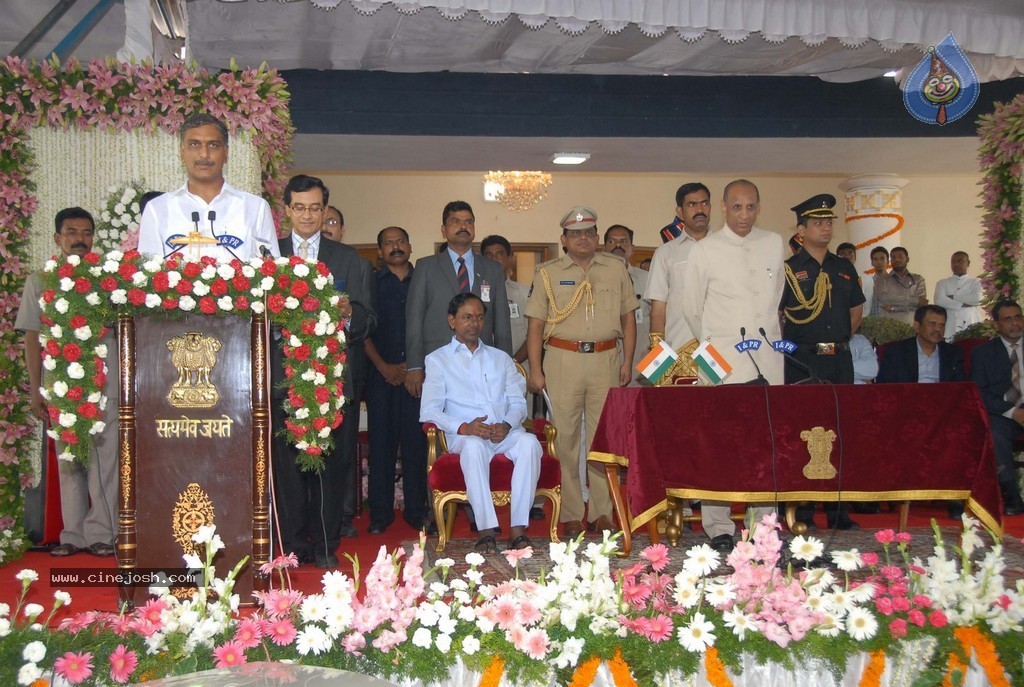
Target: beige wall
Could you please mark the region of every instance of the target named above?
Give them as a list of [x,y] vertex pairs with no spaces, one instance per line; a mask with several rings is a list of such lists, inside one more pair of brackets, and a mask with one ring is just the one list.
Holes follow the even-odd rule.
[[[673,217],[675,189],[683,182],[699,179],[711,188],[714,202],[712,224],[715,229],[723,224],[719,201],[724,185],[736,177],[718,176],[646,174],[555,173],[549,196],[531,211],[512,213],[497,203],[483,202],[481,173],[336,173],[320,170],[300,170],[322,177],[331,191],[331,203],[341,208],[346,220],[346,243],[374,243],[379,229],[396,223],[410,231],[415,257],[426,255],[440,238],[441,212],[446,201],[461,199],[471,203],[477,217],[477,240],[496,232],[515,242],[556,242],[560,233],[557,222],[574,204],[586,204],[598,213],[600,230],[616,222],[635,229],[637,245],[659,246],[657,231]],[[978,275],[982,268],[978,246],[981,214],[978,194],[980,175],[940,176],[907,176],[909,182],[904,188],[904,225],[902,242],[911,254],[910,269],[926,277],[930,299],[937,280],[949,275],[949,256],[956,250],[966,250],[971,256],[970,274]],[[828,192],[839,198],[838,214],[842,215],[841,175],[751,177],[761,192],[762,212],[758,224],[788,238],[796,225],[790,207],[817,193]],[[837,219],[833,248],[848,237],[846,225]]]

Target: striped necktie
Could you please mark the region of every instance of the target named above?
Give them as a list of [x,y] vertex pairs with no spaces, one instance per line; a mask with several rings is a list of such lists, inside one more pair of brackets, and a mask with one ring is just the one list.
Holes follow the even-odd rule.
[[304,259],[309,258],[309,241],[305,239],[300,242],[299,247],[299,256]]
[[1011,389],[1009,390],[1007,400],[1015,405],[1021,400],[1020,373],[1020,368],[1018,352],[1018,344],[1014,343],[1011,347],[1010,361],[1011,367]]
[[468,271],[466,267],[464,257],[459,257],[457,261],[458,265],[457,274],[457,279],[459,287],[461,293],[470,293],[470,287]]

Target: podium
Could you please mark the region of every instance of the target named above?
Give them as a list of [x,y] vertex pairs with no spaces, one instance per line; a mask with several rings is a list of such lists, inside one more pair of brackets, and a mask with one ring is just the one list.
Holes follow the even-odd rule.
[[[118,317],[119,349],[119,473],[117,550],[120,576],[119,601],[132,607],[149,597],[150,581],[159,570],[169,575],[185,573],[184,553],[201,555],[191,538],[202,526],[215,525],[226,547],[217,558],[218,575],[223,575],[245,556],[251,557],[236,580],[235,589],[243,604],[253,604],[253,590],[266,591],[268,579],[258,570],[270,557],[268,464],[270,440],[266,320],[263,314],[245,318],[191,314],[179,319],[151,318],[124,314]],[[194,593],[192,586],[170,586],[170,592],[181,599]]]

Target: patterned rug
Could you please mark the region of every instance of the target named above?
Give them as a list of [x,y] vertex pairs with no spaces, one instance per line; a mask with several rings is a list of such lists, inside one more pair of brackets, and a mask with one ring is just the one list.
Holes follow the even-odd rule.
[[[819,532],[811,533],[825,544],[825,558],[834,571],[829,552],[857,549],[861,552],[882,552],[882,546],[875,540],[875,529],[863,529],[856,531]],[[438,555],[429,541],[425,565],[428,569],[434,566],[439,558],[450,558],[456,562],[451,571],[459,577],[470,568],[465,562],[466,555],[474,550],[475,539],[457,539],[449,541],[444,552]],[[1019,539],[1008,536],[1003,539],[1003,557],[1006,564],[1004,575],[1008,585],[1019,579],[1024,579],[1024,543]],[[533,537],[534,549],[532,557],[519,562],[519,574],[520,578],[537,579],[542,571],[551,569],[547,538]],[[517,569],[500,553],[484,555],[485,563],[481,567],[485,584],[496,584],[515,577]],[[681,569],[687,549],[709,541],[701,532],[686,531],[676,547],[669,547],[670,562],[665,572],[673,575]],[[913,527],[906,530],[911,534],[910,557],[926,560],[934,551],[934,534],[928,527]],[[649,543],[648,535],[644,532],[634,534],[631,556],[614,558],[611,563],[612,570],[626,568],[642,560],[639,555]],[[947,556],[953,556],[952,548],[959,540],[959,527],[942,527],[941,531],[947,547]],[[722,562],[715,575],[729,574],[732,570]],[[593,534],[585,538],[581,551],[588,543],[599,541]],[[787,543],[792,535],[785,531],[780,534]],[[899,557],[894,545],[889,545],[893,555]],[[982,535],[983,543],[989,544],[988,535]],[[503,550],[507,543],[499,540],[499,548]],[[974,555],[980,559],[986,548]],[[667,545],[664,536],[661,541]]]

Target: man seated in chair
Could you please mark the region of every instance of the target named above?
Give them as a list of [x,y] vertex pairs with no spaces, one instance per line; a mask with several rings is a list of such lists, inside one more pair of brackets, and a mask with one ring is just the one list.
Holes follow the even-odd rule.
[[421,401],[420,421],[433,423],[446,433],[449,450],[458,454],[465,479],[468,500],[474,511],[480,536],[475,549],[482,553],[497,553],[496,536],[498,521],[490,489],[490,462],[495,455],[504,454],[514,465],[511,482],[510,548],[525,548],[532,545],[525,533],[540,473],[542,449],[536,437],[523,429],[522,422],[527,417],[525,380],[508,354],[479,340],[485,320],[485,303],[474,293],[460,293],[449,302],[447,323],[455,333],[450,343],[426,356]]

